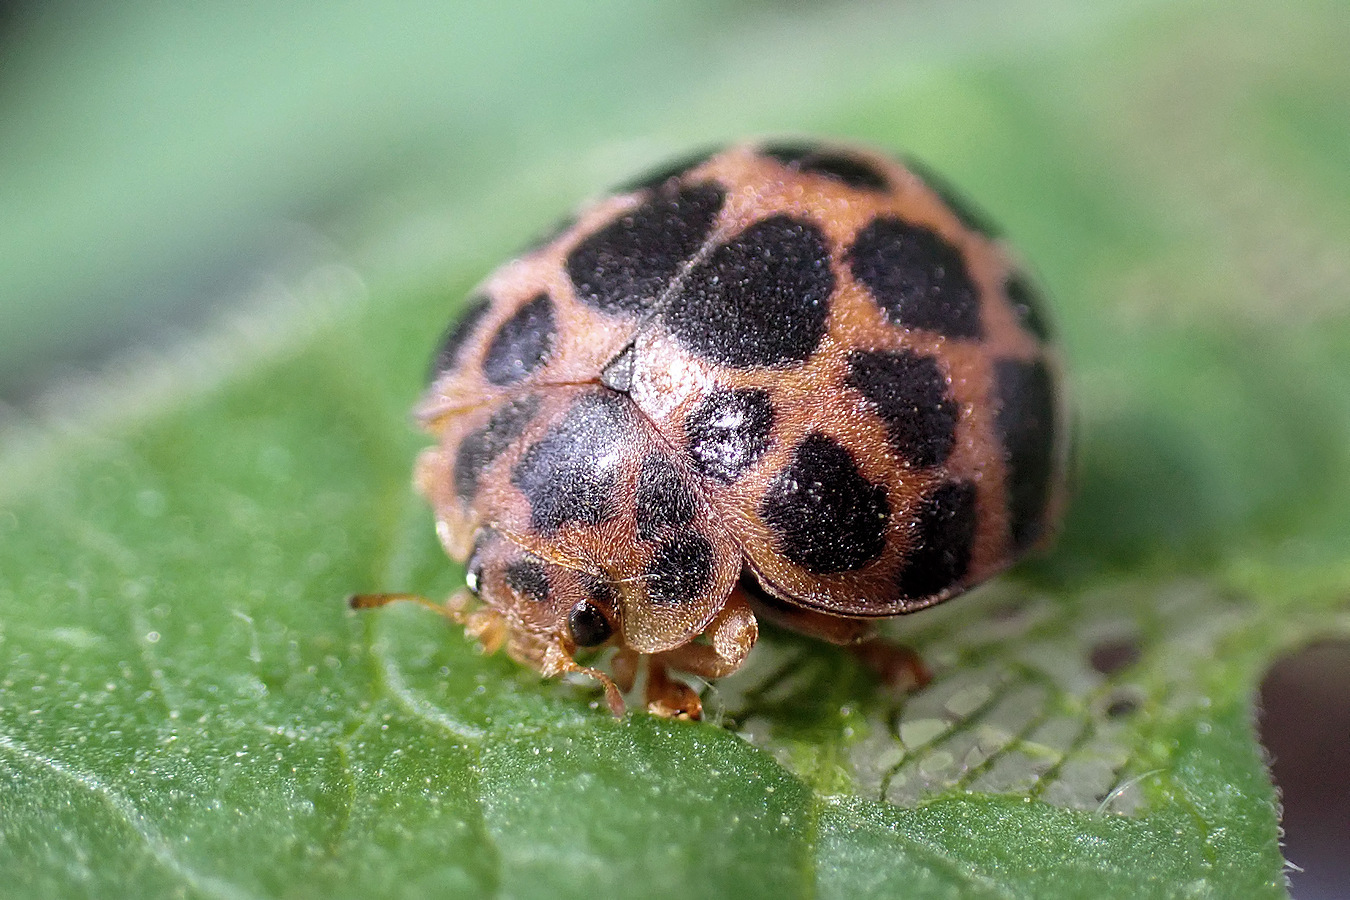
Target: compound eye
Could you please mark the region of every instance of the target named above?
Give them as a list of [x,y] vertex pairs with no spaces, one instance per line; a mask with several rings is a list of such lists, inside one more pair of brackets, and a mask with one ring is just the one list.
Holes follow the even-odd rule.
[[582,600],[573,607],[567,616],[567,625],[573,639],[579,647],[595,647],[604,643],[613,635],[613,629],[605,612],[596,605],[587,600]]

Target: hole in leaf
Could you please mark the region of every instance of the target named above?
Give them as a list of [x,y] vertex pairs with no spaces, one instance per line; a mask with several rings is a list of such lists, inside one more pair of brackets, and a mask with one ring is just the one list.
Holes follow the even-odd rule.
[[1282,795],[1285,858],[1299,868],[1290,872],[1292,895],[1297,900],[1342,897],[1350,876],[1350,733],[1350,640],[1318,642],[1276,661],[1261,684],[1259,726],[1261,740],[1269,754],[1273,778]]
[[1142,653],[1136,637],[1130,636],[1103,640],[1094,645],[1089,653],[1089,662],[1098,673],[1110,675],[1138,662]]
[[1122,718],[1134,712],[1139,706],[1139,701],[1134,697],[1123,694],[1112,696],[1105,710],[1105,715],[1110,718]]

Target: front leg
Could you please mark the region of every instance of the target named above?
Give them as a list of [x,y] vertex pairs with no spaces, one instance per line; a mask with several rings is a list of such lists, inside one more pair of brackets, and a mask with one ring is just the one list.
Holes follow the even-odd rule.
[[663,717],[701,719],[701,704],[697,695],[687,684],[670,678],[668,669],[676,669],[707,679],[722,678],[736,671],[744,662],[757,640],[758,626],[754,613],[739,591],[734,591],[723,608],[702,635],[708,638],[708,643],[690,643],[652,656],[649,663],[646,697],[649,712]]

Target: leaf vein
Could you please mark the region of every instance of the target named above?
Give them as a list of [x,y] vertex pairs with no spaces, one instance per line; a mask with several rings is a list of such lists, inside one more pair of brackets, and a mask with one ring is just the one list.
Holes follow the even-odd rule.
[[75,770],[52,758],[33,752],[7,735],[0,734],[0,751],[5,751],[13,757],[57,775],[100,800],[143,840],[152,857],[167,869],[204,894],[223,900],[261,900],[261,895],[257,895],[221,878],[198,871],[180,858],[169,843],[150,823],[144,814],[126,797],[96,776]]

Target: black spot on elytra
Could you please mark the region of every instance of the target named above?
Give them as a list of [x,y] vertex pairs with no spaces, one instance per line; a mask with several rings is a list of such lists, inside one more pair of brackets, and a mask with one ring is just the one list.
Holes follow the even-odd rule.
[[545,603],[549,595],[549,586],[547,574],[542,561],[528,554],[521,559],[513,561],[505,567],[504,578],[507,586],[519,594],[537,603]]
[[1024,275],[1018,273],[1011,276],[1005,284],[1005,289],[1020,323],[1029,331],[1043,341],[1049,340],[1052,334],[1044,312],[1044,302],[1039,291],[1035,289]]
[[659,188],[669,181],[680,177],[702,164],[720,152],[720,148],[707,148],[671,161],[615,188],[615,193],[626,193]]
[[810,356],[824,334],[834,282],[828,247],[821,229],[808,221],[777,215],[751,225],[694,267],[662,313],[670,333],[690,350],[714,362],[735,367],[770,366],[797,363]]
[[566,269],[581,301],[606,313],[631,313],[647,309],[666,288],[691,256],[706,242],[726,196],[721,188],[713,183],[691,186],[675,193],[661,192],[579,243],[566,260]]
[[614,630],[605,612],[588,600],[581,600],[568,613],[567,625],[573,639],[579,647],[593,647],[602,644],[610,638]]
[[914,532],[914,542],[898,579],[901,594],[908,599],[917,600],[934,595],[954,585],[967,574],[971,558],[976,526],[976,490],[973,484],[950,482],[940,486],[919,505]]
[[605,364],[601,372],[600,381],[606,387],[617,392],[628,393],[631,389],[635,360],[635,349],[633,344],[629,344],[618,354]]
[[1001,236],[1001,230],[984,212],[969,201],[944,178],[936,173],[925,164],[911,158],[904,161],[906,167],[926,185],[947,207],[963,225],[988,237],[995,238]]
[[761,152],[788,167],[800,172],[828,177],[858,190],[884,191],[889,189],[889,181],[884,174],[868,162],[850,153],[807,143],[775,143],[761,147]]
[[1011,533],[1014,550],[1019,551],[1034,543],[1043,534],[1045,508],[1050,494],[1055,442],[1055,401],[1052,375],[1043,361],[1027,362],[1003,360],[996,363],[994,372],[999,409],[996,420],[1006,459]]
[[709,541],[699,534],[690,534],[658,545],[654,558],[642,574],[647,587],[647,598],[650,602],[662,605],[674,605],[692,602],[709,586],[713,571],[713,550]]
[[670,529],[686,525],[693,520],[697,510],[697,498],[679,471],[665,455],[656,452],[644,458],[639,472],[636,491],[636,524],[639,538],[648,541],[657,540]]
[[537,397],[528,395],[503,405],[485,425],[464,437],[458,449],[454,469],[454,483],[457,495],[464,501],[471,500],[477,492],[481,472],[521,435],[538,410],[539,402]]
[[790,463],[771,481],[759,511],[765,522],[776,532],[780,550],[787,559],[811,572],[819,574],[857,570],[878,557],[884,548],[890,512],[884,486],[869,483],[861,474],[850,452],[835,440],[817,431],[807,436],[797,448]]
[[854,278],[865,286],[892,324],[935,331],[950,337],[977,338],[982,334],[979,291],[968,272],[964,260],[957,249],[928,228],[896,218],[880,217],[861,230],[849,252],[849,260]]
[[511,482],[524,493],[531,506],[532,525],[545,535],[553,535],[564,523],[598,524],[612,516],[621,458],[634,439],[634,425],[625,397],[607,392],[586,395],[575,403],[559,421],[540,440],[529,447],[513,469]]
[[775,412],[767,392],[762,389],[714,390],[685,420],[684,429],[688,445],[687,450],[697,470],[704,475],[729,484],[753,465],[769,446],[769,436],[775,417]]
[[491,299],[483,295],[477,295],[469,300],[464,310],[444,334],[428,374],[428,382],[434,381],[457,364],[460,351],[490,308]]
[[863,394],[886,424],[890,442],[897,452],[916,466],[931,466],[945,462],[955,443],[958,406],[947,394],[947,380],[934,359],[905,350],[893,351],[853,351],[848,358],[850,368],[846,383]]
[[483,362],[484,375],[490,383],[500,386],[516,383],[526,378],[543,364],[552,350],[556,335],[553,303],[546,293],[540,293],[524,305],[510,318],[500,326],[489,346]]

